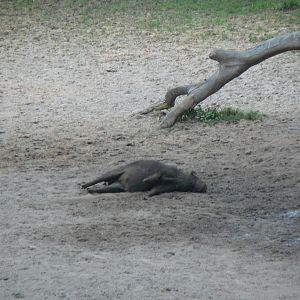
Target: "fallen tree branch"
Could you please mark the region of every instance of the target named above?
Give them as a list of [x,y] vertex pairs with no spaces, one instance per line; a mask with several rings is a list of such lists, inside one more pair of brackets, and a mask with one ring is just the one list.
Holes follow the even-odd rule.
[[[219,63],[219,68],[213,75],[206,80],[198,84],[177,87],[168,91],[165,97],[164,102],[156,105],[156,110],[161,109],[158,107],[174,107],[167,114],[160,125],[161,128],[171,127],[184,112],[192,108],[223,87],[227,83],[241,74],[251,67],[271,57],[287,51],[296,50],[300,50],[300,32],[295,32],[267,40],[253,48],[242,51],[236,51],[220,49],[215,50],[208,56]],[[187,97],[179,104],[175,106],[175,99],[180,95],[187,95]]]

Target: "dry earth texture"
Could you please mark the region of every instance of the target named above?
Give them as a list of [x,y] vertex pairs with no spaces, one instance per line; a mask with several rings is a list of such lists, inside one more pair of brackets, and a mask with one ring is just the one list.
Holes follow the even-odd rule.
[[[0,66],[0,172],[0,227],[0,299],[251,299],[299,299],[300,295],[300,101],[300,52],[289,52],[272,58],[251,69],[204,102],[255,110],[269,115],[262,121],[249,121],[211,126],[193,121],[178,123],[171,129],[157,130],[159,116],[136,117],[131,114],[161,99],[169,87],[200,81],[214,71],[215,63],[206,58],[213,48],[244,49],[253,45],[240,34],[230,39],[187,40],[185,35],[171,33],[165,38],[159,33],[135,30],[123,23],[111,28],[109,33],[98,28],[66,23],[50,25],[31,14],[2,9],[1,13]],[[208,194],[171,193],[149,198],[146,193],[90,195],[80,189],[79,185],[118,165],[144,158],[154,159],[196,172],[208,185]],[[283,27],[277,34],[288,32]],[[254,20],[248,20],[249,29]]]

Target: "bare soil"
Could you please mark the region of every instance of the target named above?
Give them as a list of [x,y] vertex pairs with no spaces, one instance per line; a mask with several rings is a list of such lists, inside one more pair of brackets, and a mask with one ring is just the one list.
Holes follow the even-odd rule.
[[[300,52],[289,52],[272,58],[251,69],[204,102],[257,110],[268,115],[263,121],[222,124],[211,126],[195,122],[177,123],[172,129],[158,130],[159,116],[151,115],[145,117],[131,116],[135,112],[162,98],[169,87],[201,81],[214,71],[216,64],[207,58],[212,48],[242,49],[252,46],[242,41],[196,41],[185,44],[175,35],[164,39],[152,33],[131,31],[124,26],[106,34],[99,28],[85,29],[73,27],[50,26],[24,15],[2,14],[0,30],[0,165],[1,169],[0,186],[0,299],[299,299],[300,295],[300,68]],[[144,158],[155,159],[194,171],[208,184],[208,194],[171,193],[149,198],[146,193],[90,195],[80,189],[80,184],[118,165]]]

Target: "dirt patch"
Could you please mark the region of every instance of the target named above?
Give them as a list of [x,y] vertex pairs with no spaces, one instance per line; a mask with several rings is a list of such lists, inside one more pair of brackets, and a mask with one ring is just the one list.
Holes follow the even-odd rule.
[[[0,88],[1,226],[0,262],[1,266],[0,298],[51,299],[260,299],[298,299],[300,294],[299,280],[300,226],[300,124],[299,83],[300,59],[298,52],[286,53],[265,61],[233,81],[205,102],[258,110],[269,115],[263,122],[243,121],[237,124],[222,124],[211,126],[193,122],[176,124],[171,130],[157,130],[158,116],[141,117],[131,116],[132,112],[147,107],[151,102],[161,99],[168,88],[201,80],[211,73],[216,65],[206,58],[211,49],[209,44],[193,44],[190,48],[145,34],[124,34],[117,31],[109,35],[101,35],[101,30],[87,37],[75,32],[39,25],[24,16],[14,17],[2,16]],[[208,184],[208,194],[172,193],[149,198],[146,193],[125,194],[88,195],[78,185],[117,165],[143,158],[156,159],[194,171]],[[221,40],[215,47],[237,48],[236,43]],[[245,48],[249,46],[241,41],[238,48]]]

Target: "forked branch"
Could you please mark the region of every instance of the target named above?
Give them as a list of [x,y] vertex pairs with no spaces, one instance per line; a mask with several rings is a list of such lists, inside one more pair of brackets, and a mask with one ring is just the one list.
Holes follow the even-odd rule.
[[[292,50],[300,50],[300,32],[294,32],[267,40],[253,48],[242,51],[236,51],[220,49],[215,50],[208,56],[212,59],[218,62],[219,64],[218,70],[210,77],[206,80],[198,84],[177,87],[168,91],[163,102],[156,104],[141,113],[148,113],[154,110],[158,110],[173,107],[167,114],[160,125],[161,128],[171,127],[184,112],[192,108],[223,87],[227,83],[241,74],[251,67],[271,57],[284,52]],[[181,95],[187,95],[187,97],[179,104],[175,106],[175,99]]]

